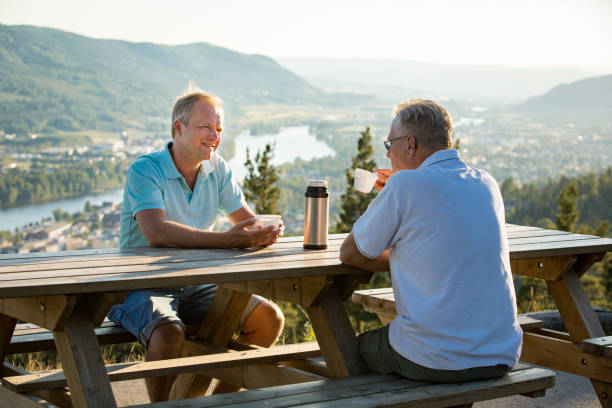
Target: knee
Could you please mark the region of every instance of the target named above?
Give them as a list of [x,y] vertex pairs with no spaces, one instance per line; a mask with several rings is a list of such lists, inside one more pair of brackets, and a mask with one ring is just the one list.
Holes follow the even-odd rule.
[[284,317],[279,307],[275,303],[265,300],[257,305],[245,320],[243,327],[243,333],[248,335],[249,334],[257,332],[262,338],[263,342],[268,344],[259,344],[264,346],[268,346],[274,343],[279,337],[284,325]]
[[184,332],[182,327],[176,323],[168,323],[156,327],[153,331],[149,340],[147,351],[154,353],[159,353],[167,355],[179,355],[184,345]]

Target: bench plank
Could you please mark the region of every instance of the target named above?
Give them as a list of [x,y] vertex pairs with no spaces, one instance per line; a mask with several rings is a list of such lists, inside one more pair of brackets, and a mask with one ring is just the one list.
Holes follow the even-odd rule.
[[[412,407],[433,408],[453,406],[521,394],[529,392],[539,388],[549,388],[554,386],[554,374],[548,370],[534,368],[527,370],[511,373],[498,379],[452,384],[434,384],[421,387],[414,387],[398,392],[389,393],[381,392],[369,395],[365,398],[361,396],[354,397],[333,403],[334,408],[350,407],[355,408],[378,407]],[[298,405],[303,408],[318,406],[314,404]]]
[[[18,324],[14,332],[10,343],[7,348],[7,354],[12,354],[27,353],[51,350],[55,350],[55,344],[52,332],[31,324]],[[133,335],[121,326],[109,321],[105,321],[102,326],[95,329],[97,338],[100,345],[136,342],[137,340]]]
[[[157,361],[124,363],[107,365],[106,370],[110,381],[119,381],[158,376],[166,376],[189,372],[204,371],[208,369],[221,368],[278,362],[293,359],[316,357],[321,355],[317,342],[302,343],[227,353],[205,355]],[[6,387],[21,393],[44,389],[57,388],[66,386],[66,380],[62,370],[53,370],[42,372],[38,372],[27,375],[22,375],[2,378]]]
[[[352,301],[363,305],[365,309],[374,313],[385,315],[388,316],[380,316],[388,320],[396,315],[396,311],[393,290],[394,289],[389,287],[387,288],[380,288],[355,291],[352,296]],[[518,315],[517,319],[521,327],[524,331],[528,331],[544,327],[545,322],[525,315]]]
[[605,336],[607,337],[602,337],[583,340],[582,343],[582,349],[583,351],[591,354],[604,356],[608,358],[612,358],[612,336]]
[[302,384],[267,388],[239,393],[208,396],[189,400],[158,403],[150,405],[156,408],[219,407],[245,408],[265,404],[267,408],[296,406],[311,407],[392,407],[414,406],[435,407],[455,405],[514,395],[539,391],[553,386],[555,374],[551,370],[521,366],[499,379],[475,381],[455,384],[433,384],[409,380],[393,375],[368,374],[361,376],[311,382]]

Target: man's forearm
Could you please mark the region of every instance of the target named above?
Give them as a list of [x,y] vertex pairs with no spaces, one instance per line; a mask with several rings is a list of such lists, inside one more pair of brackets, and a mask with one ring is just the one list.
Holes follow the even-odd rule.
[[369,258],[363,255],[356,246],[352,233],[350,233],[342,244],[340,251],[340,260],[344,263],[358,267],[362,269],[373,271],[389,271],[389,250],[384,251],[381,255],[374,259]]
[[351,258],[348,263],[359,268],[375,272],[380,271],[388,271],[390,270],[388,250],[376,258],[372,259],[365,257],[362,258],[360,257]]
[[229,241],[227,234],[223,232],[207,231],[192,227],[168,220],[158,222],[154,230],[150,231],[147,237],[151,246],[160,247],[202,248],[229,248],[233,246]]

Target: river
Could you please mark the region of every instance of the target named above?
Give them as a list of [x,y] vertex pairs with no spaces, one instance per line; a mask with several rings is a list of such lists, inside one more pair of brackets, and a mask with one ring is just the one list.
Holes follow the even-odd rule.
[[247,173],[244,164],[246,160],[246,148],[249,148],[251,159],[253,160],[258,150],[263,151],[267,143],[275,143],[274,157],[271,163],[276,166],[289,162],[293,162],[298,157],[306,161],[327,156],[335,156],[335,152],[324,142],[317,140],[316,136],[309,133],[309,126],[282,127],[278,134],[252,136],[249,131],[241,132],[235,139],[235,156],[228,162],[236,179],[242,181]]
[[60,208],[65,212],[74,213],[83,209],[87,200],[93,205],[99,205],[106,201],[116,202],[117,203],[122,202],[123,198],[123,188],[112,190],[102,193],[94,194],[41,204],[34,204],[4,209],[0,209],[0,230],[7,230],[14,231],[15,228],[20,228],[28,224],[38,222],[45,218],[52,217],[53,209]]
[[[266,143],[276,143],[273,165],[278,165],[293,161],[298,157],[307,160],[328,156],[335,156],[335,152],[325,143],[317,140],[315,136],[310,134],[307,126],[281,128],[279,134],[252,136],[249,131],[240,133],[235,139],[236,155],[228,161],[236,179],[242,181],[247,172],[244,163],[246,159],[246,147],[248,147],[253,158],[258,150],[264,150]],[[123,198],[123,189],[118,189],[99,194],[93,194],[49,203],[28,205],[6,209],[0,209],[0,230],[8,230],[12,231],[16,228],[21,228],[25,225],[41,221],[44,218],[51,217],[54,209],[59,208],[70,213],[76,212],[83,209],[87,200],[96,206],[106,201],[120,203]]]

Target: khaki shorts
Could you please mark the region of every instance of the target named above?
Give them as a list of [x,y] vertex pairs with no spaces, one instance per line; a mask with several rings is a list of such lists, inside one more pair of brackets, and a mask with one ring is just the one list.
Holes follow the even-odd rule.
[[482,367],[476,367],[460,370],[441,370],[429,368],[419,365],[407,359],[395,351],[389,343],[389,325],[382,328],[362,333],[359,337],[360,356],[368,368],[372,371],[384,374],[394,373],[413,380],[437,383],[451,383],[502,377],[511,370],[506,364]]

